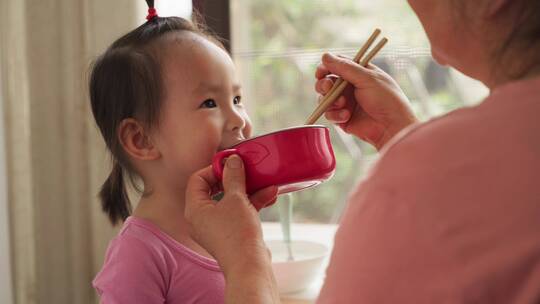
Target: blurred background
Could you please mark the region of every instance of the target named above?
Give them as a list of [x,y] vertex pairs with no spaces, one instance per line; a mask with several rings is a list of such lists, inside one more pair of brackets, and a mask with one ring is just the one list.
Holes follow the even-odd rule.
[[[102,264],[107,243],[116,233],[100,210],[96,195],[109,170],[109,160],[90,113],[86,84],[89,65],[114,39],[146,21],[146,3],[142,0],[20,0],[14,1],[0,0],[0,303],[98,303],[90,283]],[[314,89],[314,70],[323,52],[330,51],[352,57],[376,26],[381,29],[390,42],[374,62],[394,77],[411,100],[416,113],[423,121],[462,106],[475,105],[488,91],[480,84],[451,69],[439,66],[431,58],[428,42],[419,23],[404,0],[156,0],[158,12],[161,16],[175,15],[190,18],[194,8],[201,13],[212,30],[224,39],[238,68],[244,87],[244,97],[257,134],[302,124],[314,107],[317,99]],[[316,225],[320,228],[335,227],[343,211],[348,193],[356,182],[363,177],[378,156],[372,148],[330,126],[338,165],[334,179],[316,188],[294,194],[294,225]],[[261,212],[264,222],[279,221],[277,206]]]

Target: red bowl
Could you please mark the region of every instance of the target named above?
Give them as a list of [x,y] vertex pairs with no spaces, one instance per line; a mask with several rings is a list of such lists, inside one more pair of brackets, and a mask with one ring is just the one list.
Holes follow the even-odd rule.
[[218,179],[222,181],[224,159],[233,154],[239,155],[243,159],[246,175],[246,189],[248,194],[252,194],[257,191],[270,186],[278,186],[278,193],[282,194],[296,191],[317,185],[327,180],[333,176],[336,164],[328,128],[321,126],[312,125],[284,129],[245,140],[226,150],[220,151],[213,158],[213,172]]

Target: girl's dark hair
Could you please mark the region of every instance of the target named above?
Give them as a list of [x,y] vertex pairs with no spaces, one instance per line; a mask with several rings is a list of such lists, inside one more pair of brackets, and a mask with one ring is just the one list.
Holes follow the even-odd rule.
[[[128,176],[133,183],[133,171],[120,143],[117,132],[120,124],[125,118],[136,118],[140,120],[147,126],[155,125],[159,117],[161,103],[164,92],[160,65],[158,60],[160,47],[155,47],[166,34],[177,32],[189,32],[198,34],[221,46],[219,41],[208,33],[201,24],[191,22],[179,17],[163,17],[153,16],[147,22],[116,40],[94,63],[91,72],[89,84],[90,101],[93,115],[106,144],[112,155],[113,166],[110,174],[104,183],[99,194],[103,211],[107,213],[114,226],[119,220],[124,221],[131,213],[131,205],[128,195],[125,182]],[[154,1],[146,0],[150,10],[154,8]]]

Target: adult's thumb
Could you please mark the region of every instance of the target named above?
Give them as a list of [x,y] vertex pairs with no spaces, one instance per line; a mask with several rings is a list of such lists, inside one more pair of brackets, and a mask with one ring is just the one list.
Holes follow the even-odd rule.
[[238,155],[233,155],[228,157],[225,164],[223,175],[223,181],[222,181],[225,194],[226,193],[239,193],[246,194],[245,177],[245,173],[242,159]]
[[361,85],[367,81],[372,80],[369,69],[365,68],[361,66],[357,63],[347,58],[339,57],[329,53],[325,53],[322,58],[322,62],[327,69],[328,69],[330,73],[337,75],[341,77],[356,87],[361,87]]

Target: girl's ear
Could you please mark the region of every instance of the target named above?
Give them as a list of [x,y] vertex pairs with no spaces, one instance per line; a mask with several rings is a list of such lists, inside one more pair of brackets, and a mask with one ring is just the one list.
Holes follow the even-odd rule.
[[153,143],[142,125],[136,120],[132,118],[127,118],[122,121],[118,129],[118,134],[119,140],[125,152],[130,156],[136,159],[143,160],[155,160],[161,158],[161,153]]

